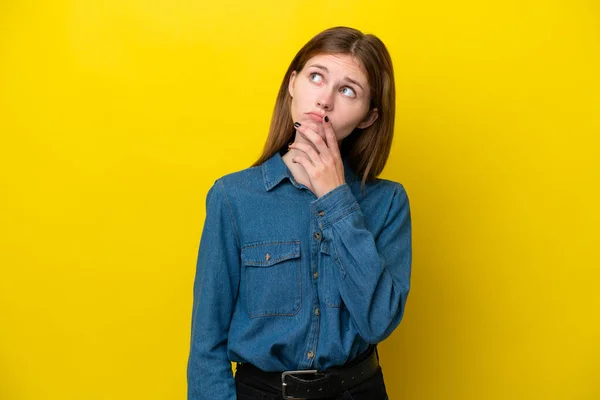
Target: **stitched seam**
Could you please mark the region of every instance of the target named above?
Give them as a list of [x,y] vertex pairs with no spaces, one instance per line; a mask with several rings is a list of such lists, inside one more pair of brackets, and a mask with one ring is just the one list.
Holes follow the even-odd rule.
[[259,241],[261,242],[256,242],[248,243],[242,246],[242,249],[249,248],[258,247],[271,244],[298,244],[301,242],[299,241]]
[[231,218],[236,234],[237,247],[240,248],[240,237],[239,233],[235,219],[231,205],[225,191],[224,184],[222,180],[218,180],[219,186],[229,210]]
[[269,185],[267,180],[266,171],[266,167],[263,163],[262,168],[262,175],[265,186],[265,190],[268,191],[269,189]]

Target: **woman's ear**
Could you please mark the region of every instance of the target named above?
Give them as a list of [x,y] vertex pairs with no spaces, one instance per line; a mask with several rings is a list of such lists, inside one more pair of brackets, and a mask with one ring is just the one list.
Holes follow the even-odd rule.
[[294,96],[294,84],[297,73],[296,71],[292,71],[292,73],[291,73],[288,85],[288,91],[291,97],[293,98]]
[[378,116],[378,110],[379,109],[375,108],[371,110],[370,110],[366,117],[365,118],[357,127],[357,128],[364,129],[369,127],[370,126],[377,120]]

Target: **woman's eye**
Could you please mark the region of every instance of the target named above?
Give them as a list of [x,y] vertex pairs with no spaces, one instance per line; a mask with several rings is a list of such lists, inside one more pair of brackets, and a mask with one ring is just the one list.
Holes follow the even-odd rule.
[[312,73],[310,74],[310,78],[313,82],[317,82],[318,83],[322,81],[322,76],[320,74],[316,73]]
[[345,87],[341,90],[344,95],[345,95],[353,97],[355,94],[354,90],[349,87]]

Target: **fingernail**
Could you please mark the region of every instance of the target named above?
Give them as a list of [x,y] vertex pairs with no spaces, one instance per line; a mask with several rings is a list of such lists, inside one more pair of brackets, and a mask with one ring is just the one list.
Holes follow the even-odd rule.
[[295,127],[299,127],[302,125],[298,122],[295,122],[294,125]]
[[325,122],[327,122],[328,124],[329,120],[328,116],[325,116],[324,118]]

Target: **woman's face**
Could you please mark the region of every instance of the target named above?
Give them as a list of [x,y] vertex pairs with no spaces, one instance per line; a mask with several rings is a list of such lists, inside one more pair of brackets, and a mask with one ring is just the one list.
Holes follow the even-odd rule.
[[378,117],[377,109],[369,110],[370,100],[370,90],[367,77],[359,61],[350,55],[342,54],[320,54],[309,59],[301,71],[293,71],[290,78],[288,90],[291,97],[291,114],[294,121],[302,124],[315,125],[320,123],[323,116],[328,115],[339,143],[346,137],[357,127],[364,129],[372,124]]

